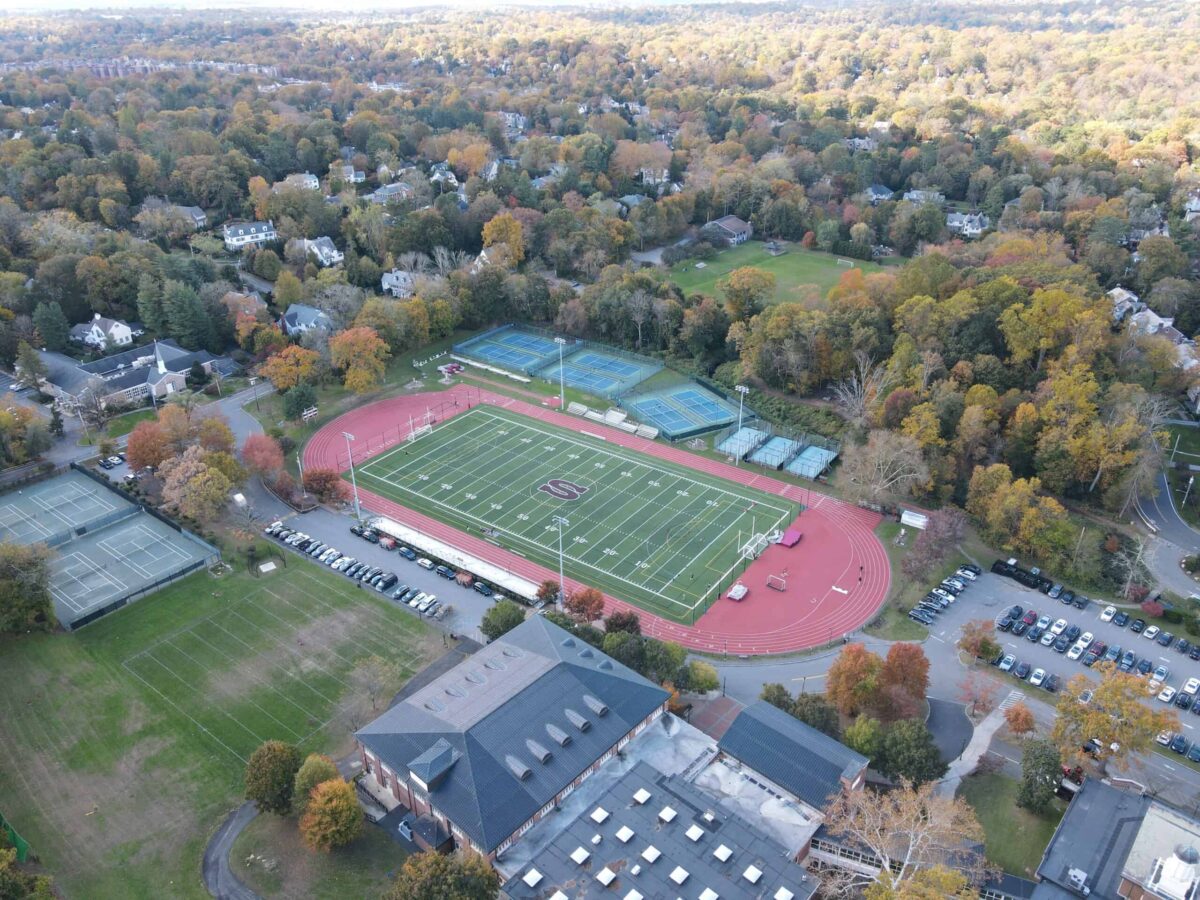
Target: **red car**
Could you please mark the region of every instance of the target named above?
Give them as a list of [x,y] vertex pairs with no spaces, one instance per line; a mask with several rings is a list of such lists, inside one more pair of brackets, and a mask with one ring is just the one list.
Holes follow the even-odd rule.
[[1021,621],[1028,625],[1032,625],[1038,620],[1038,615],[1036,611],[1031,609],[1026,612]]

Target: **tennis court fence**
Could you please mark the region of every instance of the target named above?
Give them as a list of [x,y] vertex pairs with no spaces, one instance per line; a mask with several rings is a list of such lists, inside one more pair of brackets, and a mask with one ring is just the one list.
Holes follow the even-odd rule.
[[6,834],[9,842],[16,851],[16,860],[23,863],[28,861],[30,853],[30,846],[27,842],[4,817],[3,813],[0,813],[0,830]]
[[[105,606],[94,610],[65,626],[70,630],[74,631],[134,601],[198,570],[215,564],[220,561],[219,553],[215,556],[209,556],[196,561],[188,566],[151,583],[145,584],[114,600]],[[192,536],[196,541],[200,540]]]

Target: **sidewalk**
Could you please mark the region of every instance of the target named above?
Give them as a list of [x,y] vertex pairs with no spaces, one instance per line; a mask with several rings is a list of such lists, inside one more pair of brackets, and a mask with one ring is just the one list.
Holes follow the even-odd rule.
[[935,791],[939,796],[954,797],[963,778],[973,772],[988,749],[994,736],[1005,723],[1004,711],[998,707],[986,716],[975,728],[971,739],[963,753],[950,764],[948,772],[936,786]]

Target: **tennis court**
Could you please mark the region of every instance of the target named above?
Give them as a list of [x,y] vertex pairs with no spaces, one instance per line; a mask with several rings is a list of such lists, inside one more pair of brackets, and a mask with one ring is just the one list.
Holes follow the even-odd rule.
[[780,498],[695,472],[586,435],[576,434],[498,409],[477,406],[434,428],[433,432],[369,460],[357,469],[358,486],[468,532],[480,533],[542,565],[557,569],[560,536],[565,573],[675,621],[690,621],[713,600],[742,562],[741,548],[754,533],[766,533],[793,521],[800,507]]
[[753,463],[778,469],[791,460],[804,448],[804,443],[776,435],[748,456],[748,460]]
[[44,541],[52,545],[69,537],[71,531],[131,504],[80,473],[74,471],[0,496],[0,540],[22,544]]
[[[506,325],[482,333],[453,347],[455,353],[509,370],[531,375],[552,361],[557,364],[560,352],[559,346],[552,337],[533,333]],[[561,352],[572,353],[581,343],[575,339],[570,339]]]
[[787,471],[798,476],[814,480],[824,472],[838,455],[835,451],[815,446],[809,446],[800,455],[786,466]]
[[737,420],[738,411],[720,396],[692,383],[686,383],[651,393],[622,399],[621,405],[642,421],[656,427],[671,440],[689,437],[729,425]]
[[[589,346],[573,352],[565,359],[561,368],[561,379],[563,383],[610,400],[631,389],[660,370],[663,366],[655,360],[621,355]],[[557,383],[560,378],[560,366],[556,359],[537,373],[538,377]]]
[[760,445],[769,436],[766,432],[745,425],[718,443],[715,449],[720,453],[730,457],[741,459]]

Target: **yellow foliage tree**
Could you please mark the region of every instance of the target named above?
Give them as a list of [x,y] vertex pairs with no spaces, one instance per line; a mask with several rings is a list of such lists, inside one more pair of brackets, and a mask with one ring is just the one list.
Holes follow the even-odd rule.
[[519,263],[524,259],[525,251],[522,225],[509,212],[501,212],[496,215],[483,226],[483,243],[486,248],[498,244],[506,245],[510,259],[513,264]]

